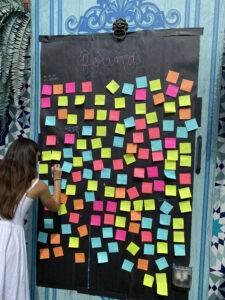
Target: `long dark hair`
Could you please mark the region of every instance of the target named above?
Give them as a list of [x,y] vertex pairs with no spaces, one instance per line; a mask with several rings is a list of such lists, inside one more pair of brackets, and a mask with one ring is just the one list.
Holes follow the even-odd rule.
[[37,176],[36,165],[36,157],[38,152],[38,148],[37,144],[33,141],[29,139],[25,138],[19,138],[11,144],[4,158],[0,163],[0,217],[7,219],[13,219],[17,207],[22,197],[30,185],[32,180]]

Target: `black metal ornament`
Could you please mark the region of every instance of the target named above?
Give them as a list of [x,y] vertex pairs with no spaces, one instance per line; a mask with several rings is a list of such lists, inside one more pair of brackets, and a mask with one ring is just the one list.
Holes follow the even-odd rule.
[[112,28],[114,32],[113,34],[113,38],[117,40],[117,41],[121,41],[125,39],[127,30],[128,30],[128,24],[125,19],[119,18],[121,19],[115,20],[113,24],[113,28]]

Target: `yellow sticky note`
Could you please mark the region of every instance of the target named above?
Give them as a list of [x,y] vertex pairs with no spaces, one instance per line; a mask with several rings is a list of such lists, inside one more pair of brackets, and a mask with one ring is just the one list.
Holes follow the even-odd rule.
[[79,237],[70,237],[69,240],[69,248],[79,248]]
[[134,154],[128,154],[130,153],[123,155],[125,161],[127,165],[128,165],[135,162],[136,160]]
[[168,243],[166,242],[157,242],[157,254],[168,254]]
[[133,242],[129,242],[131,243],[127,246],[126,250],[132,254],[134,257],[140,249],[140,247]]
[[184,243],[185,241],[184,231],[173,231],[173,239],[174,243]]
[[48,174],[48,164],[39,164],[39,174]]
[[83,165],[83,158],[81,157],[73,157],[73,167],[82,167]]
[[177,194],[177,189],[176,185],[165,185],[165,195],[168,196],[176,196]]
[[189,200],[185,201],[180,201],[179,204],[180,209],[181,213],[185,213],[190,212],[192,211],[191,204]]
[[192,197],[192,196],[191,192],[190,187],[186,187],[184,188],[180,188],[179,191],[180,199],[187,199]]
[[82,150],[88,149],[87,148],[87,140],[85,139],[77,139],[77,149]]
[[147,114],[146,115],[146,120],[147,124],[151,124],[159,122],[158,121],[157,113],[156,112],[152,112]]
[[103,148],[102,147],[102,145],[101,138],[94,138],[96,139],[91,139],[92,150],[93,149]]
[[184,219],[182,218],[173,218],[173,229],[184,229]]
[[74,104],[76,105],[80,105],[84,104],[85,100],[85,95],[77,95],[75,96],[75,100]]
[[168,290],[167,277],[166,273],[156,273],[156,277],[157,293],[158,295],[167,296],[168,296]]
[[127,107],[126,106],[125,101],[125,97],[119,97],[121,98],[116,98],[114,99],[115,103],[114,101],[115,105],[115,109],[119,109]]
[[97,110],[97,119],[98,121],[102,121],[106,120],[107,116],[107,110]]
[[143,209],[143,200],[134,200],[133,202],[134,210],[137,211],[142,211]]
[[67,117],[67,124],[74,125],[78,124],[77,123],[77,115],[75,114],[68,114]]
[[105,190],[104,195],[106,197],[114,197],[115,195],[115,187],[109,186],[105,186]]
[[95,95],[95,105],[100,105],[104,106],[105,104],[105,95]]
[[88,180],[88,184],[87,189],[89,191],[97,191],[98,187],[98,181],[96,180]]
[[153,80],[149,81],[150,89],[151,92],[158,91],[156,90],[161,90],[161,83],[160,79],[155,79],[157,80]]
[[118,83],[117,85],[117,82],[113,80],[105,87],[113,94],[114,94],[119,88],[120,87]]
[[59,161],[61,158],[62,152],[60,151],[52,151],[51,159],[54,160],[55,160]]
[[164,113],[176,113],[176,109],[175,102],[164,102]]
[[192,161],[192,156],[190,155],[180,155],[180,166],[187,167],[191,167]]
[[151,288],[153,286],[154,278],[154,277],[146,273],[144,276],[143,283],[143,285]]
[[76,193],[76,185],[67,185],[66,188],[66,195],[75,195]]
[[176,170],[176,161],[173,161],[165,159],[165,170]]
[[51,151],[42,151],[42,161],[47,161],[51,160]]
[[179,105],[180,107],[189,106],[191,105],[191,100],[190,95],[186,95],[182,96],[179,96]]
[[100,136],[105,137],[107,134],[107,127],[105,126],[96,126],[96,136]]
[[144,202],[144,209],[147,210],[155,210],[155,200],[153,199],[145,199]]
[[58,106],[68,106],[68,96],[59,96],[58,99]]
[[135,114],[146,114],[146,103],[136,103],[135,106]]
[[178,161],[178,150],[167,150],[167,160],[172,161]]
[[61,215],[67,214],[67,209],[65,204],[60,204],[60,207],[57,213],[58,213],[59,217]]
[[116,216],[115,225],[117,227],[125,228],[126,224],[126,217],[118,216]]
[[101,158],[111,158],[111,148],[102,148],[101,151]]
[[123,200],[120,202],[120,210],[123,211],[130,212],[131,208],[131,201],[127,201]]
[[126,131],[126,129],[125,125],[121,123],[118,123],[116,124],[115,133],[122,135],[125,135]]
[[179,147],[180,154],[191,154],[191,143],[181,143],[180,142]]

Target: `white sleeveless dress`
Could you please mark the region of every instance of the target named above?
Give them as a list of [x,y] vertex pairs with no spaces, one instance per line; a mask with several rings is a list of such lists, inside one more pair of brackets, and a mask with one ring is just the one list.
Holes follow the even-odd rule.
[[37,178],[35,181],[22,198],[17,208],[14,218],[11,220],[7,220],[0,218],[0,300],[30,300],[29,287],[29,283],[27,261],[27,256],[24,230],[23,226],[25,214],[31,205],[34,200],[25,195],[37,184],[38,180]]

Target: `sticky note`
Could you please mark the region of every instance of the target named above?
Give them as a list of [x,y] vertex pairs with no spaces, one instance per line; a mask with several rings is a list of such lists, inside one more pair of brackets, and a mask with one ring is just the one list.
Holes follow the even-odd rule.
[[105,169],[101,170],[101,174],[100,177],[106,179],[112,178],[111,177],[111,169],[109,168],[103,168]]
[[153,162],[162,161],[164,160],[163,151],[155,151],[153,152],[152,153],[152,160]]
[[146,89],[136,89],[135,92],[135,100],[146,100]]
[[52,93],[52,85],[43,85],[42,88],[42,95],[51,95]]
[[170,226],[171,219],[171,215],[160,214],[160,219],[159,224],[162,225],[166,226]]
[[115,122],[119,121],[120,115],[120,111],[112,110],[110,110],[109,113],[109,121],[117,121]]
[[176,138],[172,138],[166,137],[164,140],[164,148],[167,149],[176,149]]
[[45,243],[47,243],[48,233],[43,232],[39,232],[38,235],[38,242]]
[[104,169],[103,160],[101,159],[99,160],[94,160],[93,163],[93,167],[94,171],[104,170],[102,169]]
[[184,199],[191,198],[192,196],[191,192],[190,187],[186,187],[184,188],[180,188],[179,191],[180,199]]
[[139,148],[138,151],[138,159],[149,159],[149,149],[147,148]]
[[115,187],[109,186],[105,186],[105,190],[104,195],[106,197],[113,197],[114,199],[115,193]]
[[149,135],[149,139],[159,139],[160,137],[160,132],[159,127],[155,127],[153,128],[149,128],[148,131]]
[[[137,144],[135,143],[127,143],[126,152],[127,153],[137,153]],[[148,148],[147,150],[149,150]]]
[[179,76],[179,73],[171,70],[169,70],[166,78],[166,81],[172,83],[176,84]]
[[179,89],[179,88],[180,87],[176,86],[169,84],[166,91],[166,95],[174,98],[177,96]]
[[141,231],[141,241],[144,242],[152,242],[152,235],[151,231]]
[[96,136],[100,136],[105,137],[107,134],[107,127],[105,126],[96,126]]
[[49,146],[55,146],[56,144],[56,135],[48,135],[46,139],[46,145]]
[[139,269],[147,271],[148,269],[149,262],[148,259],[144,259],[138,258],[137,270],[138,269]]
[[63,172],[70,173],[72,169],[73,165],[72,163],[65,161],[64,161],[62,166],[62,170]]
[[178,150],[167,150],[167,160],[172,161],[177,161],[178,159]]
[[122,200],[120,203],[120,210],[123,211],[129,212],[131,209],[131,202],[130,201],[126,201]]
[[136,130],[145,130],[146,128],[146,119],[144,118],[140,119],[136,119],[135,122],[135,126]]
[[142,211],[143,209],[143,200],[136,200],[134,201],[133,202],[134,210],[137,211]]
[[191,167],[192,163],[192,159],[191,155],[180,155],[180,166],[185,167]]
[[113,228],[111,227],[105,227],[103,228],[102,229],[102,234],[103,238],[113,238]]
[[73,149],[71,148],[63,148],[63,157],[66,158],[73,158]]
[[69,220],[70,223],[73,223],[78,224],[79,222],[80,214],[78,213],[70,213]]
[[159,176],[158,173],[158,167],[156,166],[152,167],[147,167],[147,174],[148,178],[158,177]]
[[137,188],[135,186],[133,187],[132,187],[128,189],[127,188],[127,193],[129,197],[131,200],[136,198],[140,196],[139,195]]
[[59,96],[58,99],[58,106],[68,106],[68,96]]
[[173,218],[173,229],[184,229],[184,219],[182,218]]
[[85,201],[87,202],[91,202],[95,201],[95,194],[92,190],[91,192],[85,192]]
[[116,124],[115,133],[122,135],[125,135],[126,131],[126,129],[125,125],[121,123],[118,123]]
[[83,199],[75,199],[73,202],[74,210],[82,210],[84,207]]
[[108,244],[108,249],[109,253],[118,253],[119,251],[118,242],[111,242],[109,243]]
[[97,110],[97,120],[100,121],[105,121],[107,118],[107,110]]
[[152,192],[152,185],[153,187],[152,183],[148,182],[142,182],[142,186],[141,184],[142,188],[141,189],[142,193],[146,193],[151,194]]
[[49,248],[42,248],[44,249],[40,249],[40,259],[49,259],[50,257],[50,255]]
[[58,209],[58,213],[59,217],[61,215],[67,214],[67,209],[65,204],[61,204],[59,210]]
[[95,95],[95,105],[99,105],[104,106],[105,104],[105,95]]
[[61,230],[62,234],[71,234],[72,233],[71,228],[71,224],[61,224]]
[[176,161],[170,160],[172,161],[165,159],[165,169],[168,170],[176,170]]
[[185,242],[184,231],[173,231],[173,241],[176,243],[183,243]]
[[51,151],[42,151],[42,161],[47,161],[51,160]]
[[131,117],[124,119],[124,124],[126,128],[130,128],[135,127],[135,122],[134,117]]
[[179,176],[179,181],[181,185],[187,185],[185,184],[190,185],[191,183],[191,173],[180,173]]
[[103,211],[103,201],[95,200],[93,203],[93,210],[96,211]]
[[174,120],[163,120],[163,131],[173,132],[174,130]]
[[66,93],[75,93],[75,82],[69,82],[67,83],[66,84]]
[[156,264],[159,270],[160,271],[168,267],[169,267],[169,266],[165,257],[162,257],[156,260],[155,261]]
[[180,201],[179,204],[180,209],[181,213],[185,213],[190,212],[192,211],[191,204],[189,200],[185,201]]
[[136,168],[135,166],[134,171],[134,172],[133,176],[139,178],[144,178],[145,176],[145,169],[143,168]]
[[44,108],[42,109],[46,108],[50,108],[51,106],[51,102],[50,98],[41,98],[41,108]]
[[188,132],[191,131],[196,130],[198,129],[198,125],[196,119],[194,118],[186,121],[185,120],[185,125]]
[[39,164],[39,174],[48,174],[48,164]]
[[146,229],[152,229],[152,218],[144,217],[142,217],[141,226],[141,228]]
[[128,272],[131,272],[133,268],[134,265],[135,264],[130,261],[126,259],[124,259],[123,263],[121,268],[124,270]]
[[82,167],[83,165],[83,161],[82,157],[73,157],[73,167]]
[[112,80],[106,87],[112,94],[116,94],[115,93],[119,88],[120,87],[118,83],[116,81]]
[[186,95],[182,96],[179,96],[179,105],[180,107],[189,106],[191,105],[191,100],[190,95]]
[[74,144],[75,142],[75,134],[65,134],[64,141],[65,144]]
[[108,256],[107,252],[103,251],[102,252],[98,252],[97,255],[98,262],[99,264],[102,263],[108,263]]
[[179,119],[182,120],[190,120],[191,118],[191,108],[180,108],[179,111]]
[[165,184],[164,180],[154,180],[154,191],[158,191],[161,192],[165,191]]
[[101,151],[101,158],[111,158],[111,148],[102,148]]
[[91,244],[92,248],[101,248],[102,246],[101,238],[99,237],[95,237],[91,238]]
[[63,84],[54,84],[53,87],[53,94],[58,95],[59,94],[63,94]]
[[177,194],[177,189],[176,185],[165,185],[165,195],[168,196],[174,196],[174,198]]
[[67,181],[67,179],[61,179],[61,189],[66,189]]
[[60,203],[66,204],[68,199],[68,196],[61,192],[60,199]]
[[94,138],[96,139],[91,139],[92,150],[93,149],[103,148],[102,147],[102,145],[101,138]]
[[96,180],[88,180],[87,190],[90,191],[97,191],[98,189],[98,181]]
[[92,136],[93,128],[92,126],[82,126],[82,136]]
[[155,251],[155,245],[153,244],[144,244],[144,255],[154,255]]
[[141,221],[142,216],[140,211],[131,210],[130,213],[130,220],[133,221]]
[[180,154],[191,154],[191,143],[180,143],[179,146],[179,150]]
[[135,156],[132,154],[127,154],[123,155],[125,161],[127,165],[131,164],[136,161]]
[[76,185],[67,185],[66,190],[66,195],[75,195],[76,193]]
[[95,226],[101,226],[101,216],[99,215],[91,215],[91,218],[90,225]]
[[92,161],[93,160],[92,151],[93,150],[85,150],[87,151],[82,151],[82,154],[83,162]]
[[88,149],[87,148],[87,140],[85,139],[77,139],[77,149],[82,150]]
[[156,273],[156,277],[157,293],[158,295],[167,296],[168,296],[168,290],[167,277],[166,273]]
[[124,83],[123,86],[122,92],[123,94],[132,95],[133,94],[134,84],[126,83]]
[[176,136],[178,138],[188,138],[188,133],[186,127],[177,127],[177,131]]
[[135,106],[135,114],[139,114],[137,115],[142,114],[146,114],[146,103],[136,103]]
[[85,109],[84,112],[84,120],[93,120],[95,117],[95,110],[93,109]]
[[144,136],[143,132],[133,132],[133,143],[138,143],[136,144],[140,143],[144,143]]
[[85,81],[87,82],[82,82],[82,91],[83,93],[88,92],[92,92],[92,82],[90,81]]
[[66,109],[58,109],[58,119],[61,120],[66,120],[68,116],[68,110]]
[[125,199],[126,193],[126,189],[123,187],[116,187],[115,192],[115,198],[118,199]]
[[168,254],[168,243],[166,242],[157,242],[157,254]]
[[158,121],[157,113],[156,112],[152,112],[147,114],[146,113],[146,118],[147,124],[151,124],[159,122]]
[[151,150],[154,151],[158,151],[162,150],[162,144],[161,140],[151,140],[150,142],[151,146]]
[[117,202],[109,201],[107,201],[106,211],[116,213],[117,209]]
[[117,227],[125,228],[126,224],[126,217],[118,216],[116,216],[115,225]]
[[165,102],[164,105],[164,113],[176,113],[176,109],[175,102]]
[[60,244],[60,234],[51,234],[50,237],[50,244]]
[[125,97],[119,97],[121,98],[116,98],[114,99],[115,109],[121,109],[126,107],[125,101]]
[[154,277],[146,273],[144,276],[143,283],[143,285],[147,287],[152,288],[154,280]]
[[165,102],[165,100],[164,93],[158,93],[154,95],[153,96],[153,101],[155,106]]
[[127,183],[127,181],[128,175],[126,174],[117,174],[117,184],[124,185],[128,184]]
[[172,205],[166,201],[164,201],[160,208],[160,211],[166,214],[169,214],[171,211],[173,207],[173,205]]
[[113,147],[123,148],[124,141],[124,137],[114,136],[113,143]]
[[140,224],[139,223],[131,222],[129,223],[129,227],[128,231],[132,233],[139,234],[140,228]]
[[75,100],[74,104],[77,105],[83,105],[85,101],[85,95],[77,95],[75,96]]
[[79,248],[79,238],[77,237],[70,237],[69,240],[69,248]]
[[76,252],[75,253],[75,263],[85,263],[85,253],[83,252],[78,252],[80,253]]
[[150,87],[150,91],[152,92],[156,91],[161,90],[161,83],[160,79],[155,79],[157,80],[153,80],[149,81]]
[[124,230],[120,229],[116,229],[115,241],[116,240],[125,241],[126,239],[126,233],[128,233]]
[[158,228],[157,231],[157,240],[162,240],[166,241],[168,238],[168,230],[166,229]]
[[174,255],[177,256],[184,256],[186,255],[185,248],[185,244],[174,244]]
[[188,92],[191,92],[194,82],[190,80],[184,79],[183,79],[181,83],[180,90]]
[[146,76],[142,76],[140,77],[136,77],[136,84],[137,88],[143,88],[147,87],[147,77]]

